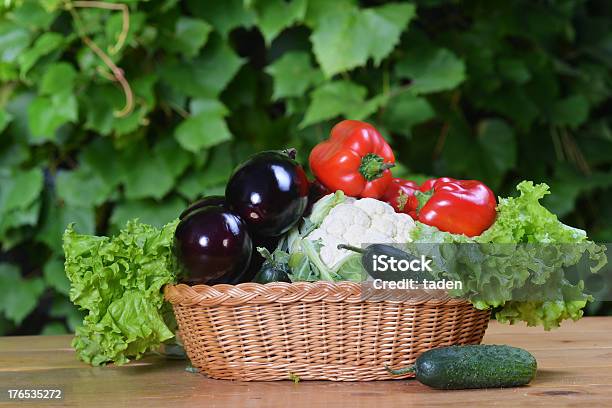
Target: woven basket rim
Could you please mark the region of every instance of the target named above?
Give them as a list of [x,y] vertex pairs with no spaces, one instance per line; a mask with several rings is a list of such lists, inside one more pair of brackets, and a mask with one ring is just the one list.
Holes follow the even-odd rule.
[[219,284],[211,286],[207,285],[167,284],[164,289],[165,299],[174,305],[187,306],[237,306],[245,304],[260,304],[301,302],[308,303],[323,301],[336,303],[340,302],[357,304],[363,302],[393,302],[411,305],[452,305],[469,304],[470,302],[462,298],[453,298],[441,291],[419,291],[401,290],[397,291],[368,289],[360,283],[345,281],[338,282],[318,281],[316,282],[296,282],[292,283],[274,282],[265,284],[253,283],[242,283],[237,285]]

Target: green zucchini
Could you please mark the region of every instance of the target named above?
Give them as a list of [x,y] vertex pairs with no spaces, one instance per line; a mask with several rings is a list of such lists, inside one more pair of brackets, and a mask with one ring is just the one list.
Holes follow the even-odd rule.
[[530,353],[523,349],[502,345],[469,345],[465,346],[453,346],[433,349],[425,352],[418,357],[414,366],[396,370],[386,369],[393,374],[402,375],[414,372],[418,381],[433,388],[442,389],[504,388],[526,385],[535,377],[537,366],[536,360]]

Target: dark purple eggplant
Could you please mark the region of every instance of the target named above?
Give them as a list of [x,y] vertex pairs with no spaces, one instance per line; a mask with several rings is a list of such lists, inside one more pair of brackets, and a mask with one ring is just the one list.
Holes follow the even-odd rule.
[[261,236],[272,237],[282,235],[297,223],[302,216],[307,205],[308,199],[309,183],[303,168],[290,156],[295,153],[291,151],[267,151],[256,154],[243,163],[235,170],[228,183],[225,195],[227,202],[231,209],[245,221],[253,233]]
[[187,215],[196,210],[208,206],[225,206],[226,204],[225,197],[218,195],[214,195],[210,196],[206,196],[196,201],[191,204],[180,214],[179,219],[181,220],[187,216]]
[[253,249],[252,242],[246,225],[242,219],[234,213],[220,206],[206,206],[193,211],[180,221],[175,232],[174,241],[174,249],[181,271],[182,281],[189,284],[203,284],[228,283],[240,279],[249,265]]

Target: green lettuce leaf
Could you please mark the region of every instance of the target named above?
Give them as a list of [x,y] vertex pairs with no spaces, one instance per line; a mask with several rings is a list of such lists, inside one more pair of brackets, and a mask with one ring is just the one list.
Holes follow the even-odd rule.
[[440,231],[436,228],[418,222],[411,234],[413,242],[407,246],[414,252],[425,254],[434,260],[434,277],[461,281],[464,287],[451,291],[452,295],[466,297],[479,309],[496,308],[496,318],[501,322],[513,323],[523,321],[532,326],[541,325],[547,330],[558,326],[565,319],[578,320],[582,315],[582,310],[592,298],[584,292],[583,281],[572,283],[566,278],[566,271],[580,262],[587,255],[591,273],[597,273],[607,262],[605,247],[588,240],[586,232],[563,224],[556,216],[540,204],[540,200],[549,193],[547,184],[534,185],[531,181],[524,181],[517,186],[519,197],[500,198],[495,223],[480,236],[472,238]]
[[546,195],[550,194],[548,185],[544,184],[535,185],[530,181],[523,181],[515,187],[520,193],[520,197],[500,198],[497,208],[498,213],[495,223],[475,240],[479,242],[508,243],[574,243],[586,241],[588,236],[585,231],[568,226],[560,222],[556,216],[540,204],[540,200]]
[[175,336],[164,319],[165,310],[162,288],[166,284],[175,282],[172,253],[173,236],[178,220],[159,229],[131,220],[117,236],[111,238],[76,234],[71,224],[66,230],[63,239],[65,258],[65,271],[71,283],[70,298],[73,303],[88,312],[82,326],[78,327],[72,345],[82,360],[95,366],[108,363],[125,364],[132,358],[138,359],[146,352],[157,347],[163,342]]

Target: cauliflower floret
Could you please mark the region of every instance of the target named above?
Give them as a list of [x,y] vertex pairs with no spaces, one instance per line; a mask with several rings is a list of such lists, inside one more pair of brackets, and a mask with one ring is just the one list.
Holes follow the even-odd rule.
[[336,248],[340,244],[346,244],[359,247],[364,244],[383,243],[404,243],[409,241],[410,232],[415,226],[414,220],[407,214],[395,213],[394,209],[387,203],[371,198],[356,199],[348,198],[343,203],[335,206],[323,220],[320,226],[309,234],[306,238],[313,241],[319,240],[322,244],[320,251],[321,260],[330,268],[334,268],[347,257],[354,253],[350,251]]
[[354,206],[360,208],[370,216],[386,214],[391,214],[395,213],[393,207],[387,203],[371,198],[362,198],[364,199],[357,200],[354,204]]
[[323,222],[324,225],[326,222],[332,222],[336,219],[342,220],[347,225],[355,224],[364,226],[365,227],[369,226],[371,221],[370,214],[366,211],[362,210],[357,204],[360,200],[355,202],[355,204],[341,204],[333,208]]
[[376,216],[372,221],[372,229],[380,232],[388,236],[392,237],[396,236],[397,232],[396,226],[395,224],[397,221],[393,215],[389,214],[384,214],[381,216]]
[[394,237],[395,242],[399,243],[406,242],[411,242],[410,235],[411,232],[416,226],[415,222],[412,217],[407,214],[401,213],[395,214],[396,224],[396,233]]
[[362,237],[366,234],[367,230],[364,226],[354,224],[354,225],[349,226],[347,230],[341,235],[344,241],[350,245],[360,245]]

